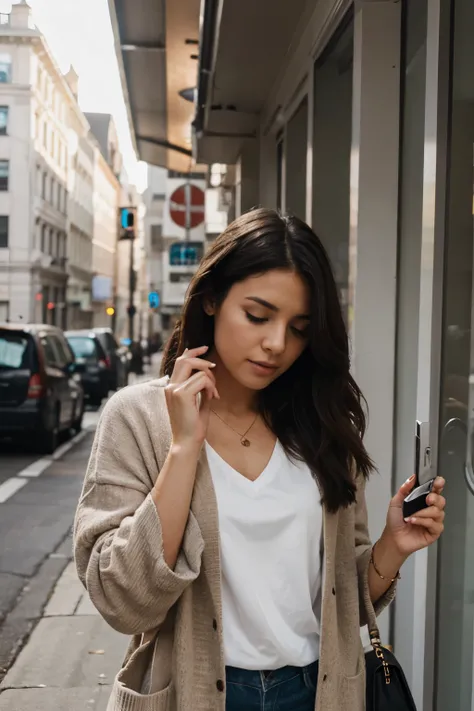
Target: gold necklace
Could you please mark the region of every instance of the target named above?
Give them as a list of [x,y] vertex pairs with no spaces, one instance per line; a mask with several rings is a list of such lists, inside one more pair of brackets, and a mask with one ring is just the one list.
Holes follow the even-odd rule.
[[232,430],[239,436],[241,445],[245,447],[249,447],[251,445],[251,441],[246,436],[250,431],[254,425],[258,417],[258,412],[253,421],[246,431],[242,434],[224,420],[216,411],[211,408],[211,410],[215,416],[223,422],[226,426]]

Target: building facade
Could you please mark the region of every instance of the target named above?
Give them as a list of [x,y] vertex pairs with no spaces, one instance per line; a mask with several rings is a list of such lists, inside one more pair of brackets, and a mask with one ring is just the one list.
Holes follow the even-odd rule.
[[117,249],[119,230],[118,214],[121,196],[120,174],[122,170],[122,163],[115,126],[111,114],[85,113],[91,128],[90,137],[94,142],[93,214],[94,214],[92,259],[92,321],[94,327],[113,327],[115,314],[109,315],[106,309],[113,308],[116,294],[117,276]]
[[[474,4],[468,0],[347,1],[279,3],[256,17],[249,5],[224,0],[218,24],[202,41],[195,132],[197,161],[236,164],[235,194],[237,215],[258,203],[294,213],[312,225],[330,254],[351,337],[353,372],[369,403],[370,415],[366,444],[379,470],[368,486],[370,529],[375,540],[384,526],[386,505],[392,493],[414,470],[416,421],[423,425],[421,473],[425,480],[436,473],[446,477],[448,502],[445,532],[439,544],[412,557],[404,567],[396,604],[382,619],[382,630],[405,668],[418,708],[424,711],[474,711],[474,413],[473,264]],[[263,35],[274,38],[264,44],[247,42],[246,56],[238,68],[229,60],[245,37]],[[214,3],[205,1],[203,27],[212,28]],[[212,66],[205,66],[206,57],[216,57]]]
[[[373,539],[380,535],[391,495],[414,470],[416,422],[420,422],[426,435],[422,444],[421,472],[424,479],[438,473],[446,478],[448,499],[445,533],[437,544],[412,556],[403,568],[396,604],[381,617],[381,629],[404,667],[419,711],[474,711],[474,338],[473,338],[473,133],[474,132],[474,4],[472,0],[260,0],[257,13],[255,3],[241,0],[202,0],[200,24],[193,1],[180,3],[180,22],[175,13],[167,14],[164,0],[145,0],[143,18],[154,17],[154,24],[140,23],[133,12],[133,0],[110,1],[115,36],[136,52],[118,51],[139,154],[168,167],[187,153],[184,128],[177,142],[176,126],[182,127],[175,112],[176,98],[182,88],[172,70],[179,55],[183,71],[191,71],[182,37],[194,38],[199,27],[198,79],[186,76],[187,86],[197,86],[196,113],[193,122],[193,159],[199,164],[235,166],[235,214],[259,204],[292,212],[306,220],[321,237],[331,258],[350,334],[354,375],[368,400],[370,419],[365,443],[380,472],[373,476],[367,488],[369,523]],[[162,55],[139,54],[145,40],[158,46],[167,37],[166,66]],[[163,121],[167,97],[172,96],[169,116],[177,117],[174,128]],[[140,78],[159,72],[162,81],[153,86]],[[147,97],[151,113],[140,114],[138,102]],[[134,93],[127,92],[126,79],[132,77]],[[188,18],[187,34],[182,35],[182,17]]]
[[[86,119],[80,111],[75,111],[70,117],[70,126],[68,186],[68,260],[67,264],[68,276],[67,299],[67,324],[69,329],[90,328],[93,324],[93,314],[91,302],[93,267],[94,205],[94,174],[95,152],[94,145],[89,136],[90,128]],[[65,77],[76,99],[78,95],[78,76],[72,67]]]
[[0,29],[0,226],[3,230],[0,240],[0,320],[50,323],[69,328],[85,327],[92,325],[91,304],[93,215],[94,146],[89,137],[90,127],[77,102],[78,77],[72,68],[66,76],[61,73],[40,31],[32,24],[30,8],[25,1],[12,6],[11,14],[1,16]]
[[[129,183],[124,171],[122,177],[120,203],[121,208],[131,209],[134,217],[133,239],[120,239],[125,233],[120,233],[117,249],[115,298],[114,302],[115,314],[115,327],[116,335],[121,339],[125,338],[134,341],[138,341],[148,338],[147,276],[145,254],[145,206],[141,195],[133,184]],[[130,307],[133,307],[133,315],[130,314]]]
[[161,311],[161,299],[163,292],[163,263],[164,257],[163,220],[166,192],[167,170],[161,167],[149,165],[147,175],[147,187],[143,195],[145,210],[144,226],[145,234],[145,248],[146,282],[149,292],[158,292],[160,303],[158,308],[148,309],[148,332],[150,336],[163,333],[163,321]]
[[0,154],[0,230],[0,317],[16,321],[42,320],[63,325],[66,317],[67,253],[68,113],[78,107],[68,85],[55,63],[41,34],[31,25],[30,8],[25,2],[13,6],[11,14],[2,17],[0,28],[0,101],[1,105]]

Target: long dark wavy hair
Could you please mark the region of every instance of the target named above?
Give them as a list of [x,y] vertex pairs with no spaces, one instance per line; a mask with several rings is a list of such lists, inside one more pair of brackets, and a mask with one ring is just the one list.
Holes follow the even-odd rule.
[[204,304],[209,301],[219,306],[235,283],[275,269],[289,269],[299,274],[310,289],[310,317],[308,345],[294,364],[282,375],[259,393],[259,410],[267,425],[279,440],[289,455],[306,463],[318,482],[325,505],[331,512],[355,502],[356,491],[354,469],[367,478],[374,466],[362,442],[366,427],[365,401],[360,390],[351,375],[348,337],[342,314],[336,285],[328,256],[320,240],[306,223],[293,216],[281,215],[273,210],[257,208],[239,217],[217,238],[203,258],[189,286],[181,316],[165,349],[162,365],[162,375],[171,375],[176,358],[186,349],[206,345],[211,349],[214,344],[214,317],[206,314]]

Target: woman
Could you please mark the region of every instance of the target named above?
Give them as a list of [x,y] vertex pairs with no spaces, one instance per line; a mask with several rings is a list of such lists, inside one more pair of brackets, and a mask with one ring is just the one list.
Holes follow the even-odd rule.
[[399,568],[410,554],[434,542],[442,532],[444,515],[443,480],[438,478],[427,508],[405,523],[401,504],[414,485],[412,476],[390,502],[385,530],[373,549],[368,536],[364,486],[373,465],[363,445],[365,422],[361,394],[350,373],[348,339],[328,258],[316,235],[302,221],[259,208],[239,218],[213,243],[191,283],[181,317],[164,355],[162,379],[128,388],[114,395],[105,408],[98,427],[75,524],[75,553],[78,572],[100,614],[116,629],[134,637],[110,698],[109,711],[334,711],[363,711],[365,695],[364,655],[359,630],[393,599]]

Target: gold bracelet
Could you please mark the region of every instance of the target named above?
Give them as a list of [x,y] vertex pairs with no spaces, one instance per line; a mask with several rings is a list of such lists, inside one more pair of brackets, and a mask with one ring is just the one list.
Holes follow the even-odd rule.
[[382,575],[377,568],[375,564],[374,557],[374,551],[375,547],[375,543],[372,548],[370,560],[370,565],[371,563],[376,573],[381,579],[385,581],[389,581],[392,583],[396,581],[401,579],[400,573],[399,570],[394,578],[388,578]]

